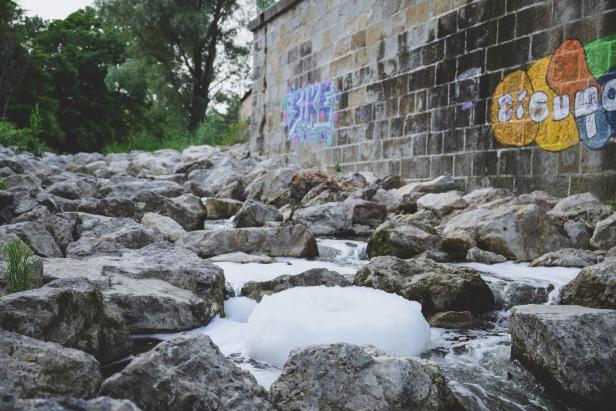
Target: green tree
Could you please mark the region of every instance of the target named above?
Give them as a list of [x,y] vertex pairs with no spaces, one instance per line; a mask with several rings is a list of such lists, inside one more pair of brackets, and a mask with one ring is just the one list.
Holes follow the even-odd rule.
[[196,130],[204,120],[207,112],[219,91],[219,83],[223,75],[228,76],[229,67],[233,68],[237,61],[248,54],[247,48],[236,45],[239,24],[234,21],[238,7],[238,0],[98,0],[98,4],[107,19],[124,32],[132,43],[133,49],[131,54],[149,64],[153,72],[158,74],[155,94],[159,100],[164,99],[166,108],[175,107],[175,112],[185,116],[189,130]]
[[16,3],[10,0],[2,0],[0,3],[0,118],[5,119],[7,118],[8,109],[16,89],[23,80],[26,69],[29,62],[27,50],[22,46],[25,36],[25,32],[23,22],[23,13]]

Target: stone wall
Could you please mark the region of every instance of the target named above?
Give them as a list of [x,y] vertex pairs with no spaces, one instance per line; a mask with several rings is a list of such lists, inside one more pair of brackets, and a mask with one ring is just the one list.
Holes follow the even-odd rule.
[[399,174],[410,179],[424,179],[449,174],[464,180],[468,189],[489,184],[524,192],[540,189],[560,196],[590,190],[605,198],[616,197],[616,79],[616,0],[282,0],[251,23],[254,34],[254,95],[250,145],[254,152],[281,157],[284,161],[324,167],[336,165],[346,171],[373,171],[376,175]]

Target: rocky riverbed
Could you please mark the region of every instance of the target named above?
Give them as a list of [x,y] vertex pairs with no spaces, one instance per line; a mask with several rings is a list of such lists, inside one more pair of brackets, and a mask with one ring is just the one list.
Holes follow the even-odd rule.
[[368,172],[348,174],[304,169],[251,155],[244,145],[221,150],[203,145],[179,152],[166,149],[155,153],[51,155],[35,156],[0,147],[0,245],[20,242],[32,249],[31,270],[40,275],[29,290],[9,294],[7,277],[12,267],[6,256],[0,255],[0,409],[23,410],[70,410],[321,409],[325,410],[454,409],[612,409],[616,395],[616,213],[589,192],[560,199],[540,191],[521,195],[490,187],[465,192],[463,182],[444,176],[430,181],[408,182],[395,175],[380,179]]

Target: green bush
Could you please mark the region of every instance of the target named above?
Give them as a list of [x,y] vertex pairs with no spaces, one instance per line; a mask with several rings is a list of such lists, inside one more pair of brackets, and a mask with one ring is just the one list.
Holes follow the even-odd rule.
[[32,270],[32,252],[28,246],[19,240],[13,240],[8,242],[3,246],[2,251],[8,259],[7,276],[8,287],[9,293],[13,293],[27,290],[32,288],[32,282],[38,280],[38,275]]
[[611,198],[613,199],[608,199],[606,202],[607,205],[611,207],[615,212],[616,210],[616,198]]
[[41,118],[37,105],[32,112],[30,119],[30,127],[19,129],[11,122],[0,120],[0,146],[13,147],[20,151],[27,151],[38,155],[49,149],[42,143],[40,138],[41,130]]
[[0,190],[6,190],[9,188],[8,185],[8,179],[5,177],[0,177]]

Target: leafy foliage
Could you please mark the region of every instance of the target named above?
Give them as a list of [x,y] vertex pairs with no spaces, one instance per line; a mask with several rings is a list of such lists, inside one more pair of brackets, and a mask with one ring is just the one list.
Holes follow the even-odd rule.
[[33,282],[38,280],[38,276],[32,269],[32,262],[33,254],[29,247],[20,240],[12,240],[5,243],[2,249],[2,251],[8,259],[7,278],[9,292],[13,293],[27,290],[32,288]]
[[[194,1],[168,0],[98,0],[102,12],[113,24],[121,29],[132,46],[131,53],[134,57],[141,60],[142,65],[149,65],[156,76],[157,83],[150,82],[150,86],[154,87],[156,96],[168,107],[172,107],[182,113],[190,130],[196,130],[205,119],[206,113],[212,102],[216,101],[216,89],[221,71],[231,63],[235,63],[241,73],[242,67],[240,59],[248,54],[248,49],[235,44],[238,27],[233,18],[238,8],[238,0],[198,0]],[[120,69],[126,72],[135,67],[135,62],[129,62],[131,67]]]
[[[0,144],[30,151],[54,150],[60,152],[126,150],[134,148],[153,150],[164,147],[182,148],[195,142],[226,144],[235,140],[232,129],[239,128],[234,117],[236,97],[221,89],[221,82],[247,76],[247,48],[236,45],[238,0],[129,0],[98,0],[98,8],[88,8],[75,12],[65,19],[48,22],[25,16],[13,0],[0,1]],[[218,110],[225,106],[230,107],[229,114],[220,114]]]
[[616,198],[612,198],[614,199],[608,199],[606,202],[607,205],[611,207],[615,212],[616,210]]
[[8,179],[5,177],[0,177],[0,190],[5,190],[9,188],[8,185]]

